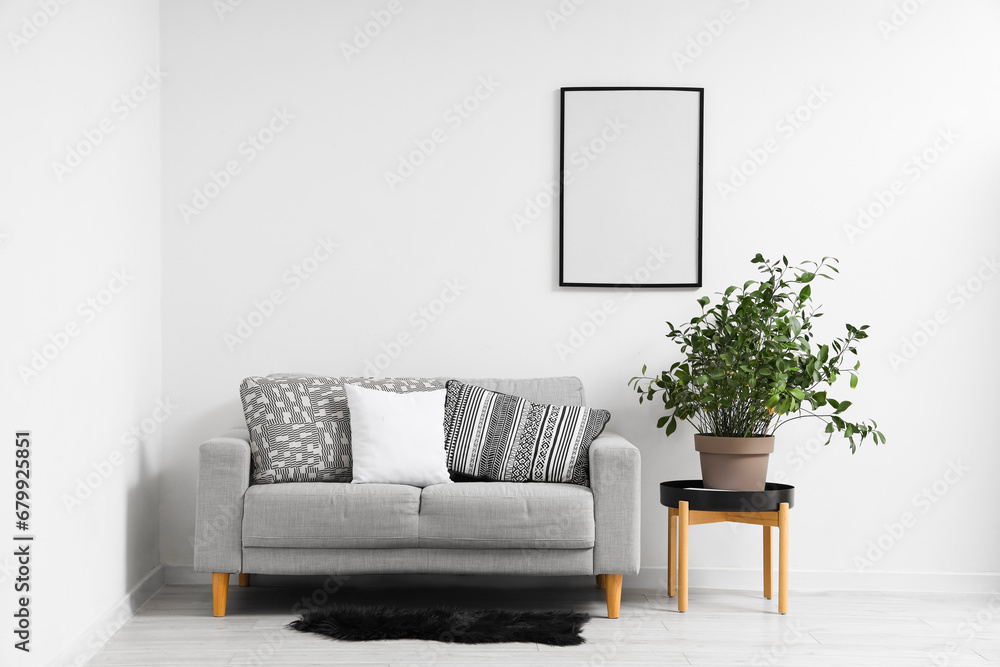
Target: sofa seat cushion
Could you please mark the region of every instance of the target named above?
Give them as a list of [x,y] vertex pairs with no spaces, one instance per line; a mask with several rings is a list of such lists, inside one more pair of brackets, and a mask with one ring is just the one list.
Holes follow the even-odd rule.
[[421,493],[419,524],[419,545],[426,548],[509,549],[521,548],[540,549],[572,549],[593,548],[595,541],[593,495],[588,487],[555,483],[470,482],[427,486]]
[[245,495],[243,529],[243,545],[249,547],[336,548],[405,548],[418,546],[418,516],[420,504],[420,489],[414,486],[382,484],[355,484],[336,482],[307,482],[302,483],[256,485],[249,487]]

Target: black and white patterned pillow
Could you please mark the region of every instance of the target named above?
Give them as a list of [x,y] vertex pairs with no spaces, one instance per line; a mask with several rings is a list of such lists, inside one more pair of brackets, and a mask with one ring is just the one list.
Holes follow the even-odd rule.
[[439,379],[339,377],[275,374],[264,377],[249,377],[243,380],[240,391],[244,413],[249,432],[252,458],[253,482],[259,484],[286,482],[329,481],[350,482],[352,477],[350,414],[344,384],[349,383],[364,387],[397,393],[442,389],[445,383]]
[[589,448],[592,442],[603,430],[610,417],[609,411],[578,406],[563,406],[535,403],[525,399],[450,379],[447,383],[445,410],[446,443],[449,471],[489,480],[522,482],[529,481],[564,482],[589,485]]

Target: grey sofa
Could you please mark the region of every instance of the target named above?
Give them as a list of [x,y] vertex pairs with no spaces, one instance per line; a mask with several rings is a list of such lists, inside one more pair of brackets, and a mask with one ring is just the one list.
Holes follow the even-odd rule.
[[[194,562],[196,571],[213,573],[214,616],[224,616],[230,573],[239,573],[240,586],[249,585],[249,574],[334,575],[409,573],[544,575],[597,575],[598,585],[607,590],[608,617],[618,618],[623,575],[639,572],[640,458],[638,450],[619,435],[606,431],[589,448],[590,486],[548,483],[464,482],[420,488],[402,485],[313,482],[252,485],[248,430],[238,427],[200,445]],[[579,378],[566,377],[525,380],[466,380],[471,383],[538,402],[572,405],[584,405],[584,390]]]

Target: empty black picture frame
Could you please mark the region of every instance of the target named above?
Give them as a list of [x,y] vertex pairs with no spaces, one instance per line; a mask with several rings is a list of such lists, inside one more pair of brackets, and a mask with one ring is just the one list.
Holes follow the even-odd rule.
[[704,115],[704,88],[676,87],[562,87],[560,111],[560,211],[559,285],[565,287],[616,287],[665,288],[702,287],[702,229]]

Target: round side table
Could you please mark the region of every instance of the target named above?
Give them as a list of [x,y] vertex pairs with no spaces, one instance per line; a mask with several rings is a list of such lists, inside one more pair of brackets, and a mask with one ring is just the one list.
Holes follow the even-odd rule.
[[785,615],[788,609],[788,593],[789,511],[794,503],[794,486],[768,482],[764,491],[736,491],[705,489],[701,480],[675,480],[660,483],[660,503],[669,508],[668,527],[668,596],[678,596],[678,611],[686,612],[688,604],[688,526],[728,521],[763,526],[763,589],[765,598],[771,599],[773,594],[772,573],[772,528],[777,527],[779,532],[779,587],[778,612]]

